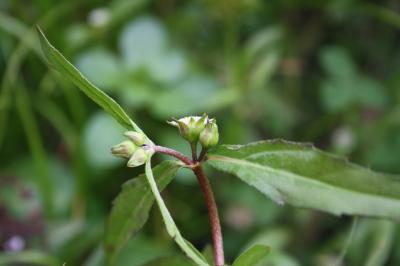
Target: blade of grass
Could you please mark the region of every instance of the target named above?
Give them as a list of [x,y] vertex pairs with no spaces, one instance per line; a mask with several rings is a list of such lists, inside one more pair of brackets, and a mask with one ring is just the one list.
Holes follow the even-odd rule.
[[39,190],[45,213],[49,218],[54,214],[53,206],[53,195],[50,176],[49,173],[49,168],[47,163],[48,159],[39,132],[38,125],[29,101],[29,97],[21,80],[19,88],[16,91],[16,105],[19,117],[21,121],[32,157],[35,167],[38,180],[37,181],[37,185]]

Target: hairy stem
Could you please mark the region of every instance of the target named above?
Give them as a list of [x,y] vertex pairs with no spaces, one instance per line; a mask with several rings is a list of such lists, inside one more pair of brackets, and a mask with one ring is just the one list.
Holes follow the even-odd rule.
[[218,211],[214,196],[210,183],[208,179],[205,174],[200,164],[192,169],[195,174],[197,178],[203,193],[207,206],[209,215],[213,244],[215,263],[216,266],[222,266],[225,264],[224,259],[223,241],[220,223],[219,218]]

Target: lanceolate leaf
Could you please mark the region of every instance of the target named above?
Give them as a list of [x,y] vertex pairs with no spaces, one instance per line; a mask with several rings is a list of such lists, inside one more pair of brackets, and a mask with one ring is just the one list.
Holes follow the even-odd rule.
[[269,253],[270,252],[270,248],[266,246],[262,245],[255,245],[246,251],[237,258],[234,262],[232,266],[253,266],[257,265],[257,263],[261,262]]
[[71,81],[77,86],[90,98],[112,116],[123,126],[128,129],[134,129],[139,132],[143,131],[132,121],[119,104],[106,94],[95,86],[80,73],[78,69],[73,66],[47,39],[39,27],[37,27],[42,48],[44,54],[51,66],[59,72],[63,76]]
[[278,140],[273,140],[252,143],[247,145],[231,145],[221,146],[209,155],[209,163],[215,168],[235,175],[245,182],[253,186],[280,204],[288,203],[293,206],[316,209],[339,215],[343,214],[373,216],[400,220],[400,179],[395,176],[374,172],[368,169],[352,164],[345,160],[321,151],[308,144],[302,144]]
[[[137,177],[128,181],[123,185],[121,193],[118,196],[113,203],[113,208],[106,224],[105,237],[105,248],[108,260],[111,263],[115,258],[118,252],[134,233],[140,230],[147,221],[150,209],[154,202],[154,197],[144,174],[142,174]],[[175,161],[165,161],[153,169],[157,184],[159,189],[163,190],[171,181],[180,167],[179,163]]]

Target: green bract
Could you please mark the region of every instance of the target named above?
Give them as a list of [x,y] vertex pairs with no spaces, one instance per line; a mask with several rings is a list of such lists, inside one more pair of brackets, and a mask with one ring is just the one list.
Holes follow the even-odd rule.
[[192,143],[196,143],[199,139],[200,134],[203,130],[204,129],[207,122],[208,118],[206,114],[202,115],[204,116],[190,116],[182,118],[178,120],[177,119],[173,119],[173,121],[168,121],[169,124],[178,128],[182,137],[186,139],[188,142]]
[[138,146],[142,146],[146,141],[146,136],[142,133],[137,132],[133,131],[128,131],[124,133],[124,137],[125,136],[132,140],[134,144]]
[[154,151],[151,145],[141,147],[145,142],[145,138],[144,134],[132,131],[129,131],[124,133],[125,136],[129,138],[129,140],[124,141],[121,143],[114,146],[111,150],[112,154],[118,157],[127,158],[129,159],[127,165],[129,167],[136,167],[142,165],[147,162],[148,158],[149,160],[154,152]]
[[115,156],[123,158],[130,158],[137,149],[137,147],[132,141],[128,140],[126,140],[116,145],[111,148],[111,153]]
[[144,164],[149,158],[143,148],[138,148],[133,154],[129,160],[127,164],[128,167],[136,167]]

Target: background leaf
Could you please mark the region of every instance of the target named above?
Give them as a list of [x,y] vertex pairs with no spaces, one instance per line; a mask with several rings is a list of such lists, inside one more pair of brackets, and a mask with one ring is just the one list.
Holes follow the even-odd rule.
[[123,161],[117,158],[110,153],[110,147],[124,140],[123,134],[124,128],[117,123],[109,116],[103,112],[96,112],[89,120],[85,126],[83,134],[83,142],[86,155],[90,164],[96,168],[105,169],[109,168],[113,166],[120,165]]
[[0,265],[34,265],[49,266],[53,266],[60,265],[60,262],[56,260],[56,259],[49,255],[41,252],[35,251],[24,251],[22,252],[17,252],[6,254],[0,254]]
[[183,256],[170,256],[166,257],[163,257],[149,262],[142,266],[191,266],[195,265],[194,263],[187,258]]
[[[121,248],[132,235],[142,228],[142,227],[147,221],[150,209],[154,202],[154,197],[148,185],[145,175],[143,174],[135,178],[126,182],[123,186],[121,192],[113,203],[113,207],[110,215],[107,221],[105,233],[105,249],[108,257],[108,261],[113,261],[118,252]],[[156,181],[159,189],[162,190],[170,183],[181,165],[175,161],[165,161],[154,168],[154,173],[156,177]]]
[[280,204],[286,203],[299,207],[312,208],[338,215],[344,214],[372,216],[389,218],[399,221],[400,217],[400,181],[398,177],[377,173],[350,163],[342,159],[320,151],[310,145],[278,140],[256,142],[246,145],[229,145],[221,146],[210,154],[209,162],[214,168],[236,175],[245,182],[253,186]]
[[76,61],[76,65],[79,70],[90,80],[97,86],[101,87],[108,92],[113,90],[120,80],[121,65],[118,58],[112,53],[105,49],[101,48],[94,48],[79,55]]
[[269,253],[270,251],[269,247],[262,245],[255,245],[246,251],[237,258],[234,262],[232,266],[252,266],[263,260]]

